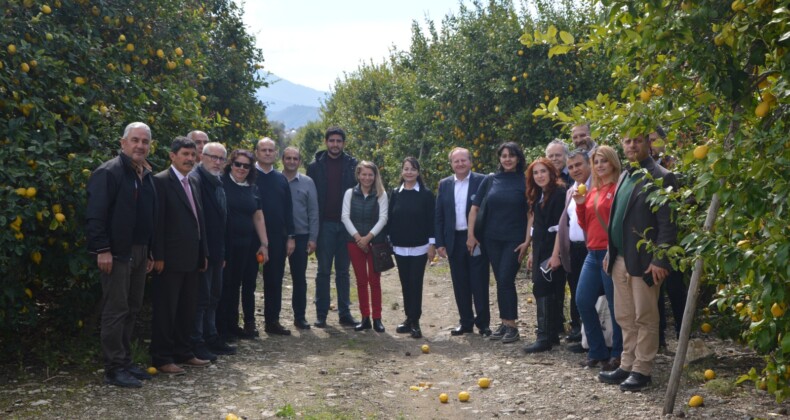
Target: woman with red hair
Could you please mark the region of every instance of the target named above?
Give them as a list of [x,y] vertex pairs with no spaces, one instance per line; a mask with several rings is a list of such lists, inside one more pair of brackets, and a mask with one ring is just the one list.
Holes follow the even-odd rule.
[[532,230],[527,242],[532,242],[533,251],[528,262],[528,268],[532,269],[533,291],[537,305],[537,338],[535,342],[524,347],[524,352],[529,353],[541,352],[550,350],[553,344],[559,344],[561,329],[560,323],[562,307],[555,299],[555,295],[560,293],[559,287],[564,287],[565,283],[558,280],[566,275],[558,257],[551,258],[558,227],[559,220],[564,210],[566,189],[563,181],[559,178],[558,171],[549,159],[541,157],[530,164],[526,171],[527,184],[526,191],[529,207]]

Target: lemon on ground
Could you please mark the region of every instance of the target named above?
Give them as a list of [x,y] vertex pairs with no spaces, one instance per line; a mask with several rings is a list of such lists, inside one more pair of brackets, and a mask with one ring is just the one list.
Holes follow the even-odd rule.
[[430,353],[430,346],[427,344],[423,344],[421,347],[421,351],[426,354]]
[[703,323],[700,328],[703,333],[708,333],[712,331],[712,326],[708,323]]
[[699,407],[703,405],[703,399],[702,397],[698,395],[693,395],[689,401],[688,405],[691,407]]
[[442,403],[447,403],[449,399],[449,396],[445,393],[441,393],[439,396],[439,401]]
[[711,369],[708,369],[704,371],[704,378],[707,380],[711,380],[716,378],[716,376],[715,372]]
[[225,420],[239,420],[239,417],[233,413],[230,413],[226,415]]
[[478,386],[481,388],[487,388],[489,387],[491,382],[489,378],[485,377],[478,379]]
[[465,402],[469,401],[470,397],[470,394],[466,391],[462,391],[458,393],[458,398],[460,402]]
[[158,371],[156,367],[151,366],[146,369],[146,370],[148,374],[154,375],[158,373]]

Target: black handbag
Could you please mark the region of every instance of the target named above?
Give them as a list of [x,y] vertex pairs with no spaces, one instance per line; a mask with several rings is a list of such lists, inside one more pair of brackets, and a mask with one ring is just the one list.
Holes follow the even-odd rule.
[[372,253],[374,272],[381,273],[394,268],[395,264],[393,258],[393,251],[391,245],[387,241],[383,242],[370,244],[370,248]]
[[486,212],[488,197],[488,192],[493,181],[493,174],[489,174],[483,182],[477,194],[483,194],[483,198],[477,212],[475,221],[474,234],[478,241],[479,241],[483,238],[485,229]]

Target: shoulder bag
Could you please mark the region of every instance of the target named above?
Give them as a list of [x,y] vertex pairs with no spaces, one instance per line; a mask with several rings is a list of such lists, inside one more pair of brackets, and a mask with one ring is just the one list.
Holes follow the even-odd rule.
[[482,239],[485,230],[486,212],[488,197],[488,192],[493,181],[493,174],[489,174],[484,181],[478,194],[482,193],[483,197],[480,206],[476,215],[474,230],[474,234],[478,241]]

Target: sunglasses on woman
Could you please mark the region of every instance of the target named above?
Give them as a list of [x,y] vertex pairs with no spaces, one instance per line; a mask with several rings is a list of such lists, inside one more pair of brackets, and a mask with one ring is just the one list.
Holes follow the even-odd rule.
[[251,169],[252,165],[247,163],[243,163],[238,161],[234,161],[233,164],[234,167],[239,168],[247,169],[247,170]]

